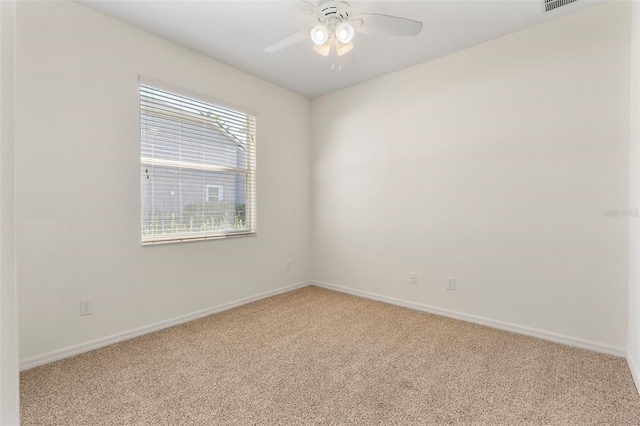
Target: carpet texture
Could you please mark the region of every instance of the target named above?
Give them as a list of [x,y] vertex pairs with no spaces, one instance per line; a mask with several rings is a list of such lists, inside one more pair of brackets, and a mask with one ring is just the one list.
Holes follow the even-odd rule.
[[318,288],[307,287],[30,370],[21,373],[21,410],[23,425],[511,425],[640,425],[640,400],[624,358],[618,358]]

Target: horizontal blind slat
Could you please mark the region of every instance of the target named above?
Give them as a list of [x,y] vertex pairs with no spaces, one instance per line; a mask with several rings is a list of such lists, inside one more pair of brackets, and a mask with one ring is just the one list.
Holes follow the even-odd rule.
[[223,115],[227,115],[239,117],[252,117],[249,114],[209,103],[201,100],[193,99],[188,96],[172,93],[169,91],[151,87],[153,86],[141,84],[140,89],[141,98],[145,96],[151,99],[164,99],[170,103],[177,105],[179,105],[196,110],[202,109],[203,107],[211,110]]
[[174,107],[163,100],[157,100],[141,99],[141,108],[147,116],[152,119],[178,119],[194,126],[216,126],[222,129],[241,131],[253,128],[253,123],[250,117],[239,117],[220,114],[210,115],[208,111],[193,112]]

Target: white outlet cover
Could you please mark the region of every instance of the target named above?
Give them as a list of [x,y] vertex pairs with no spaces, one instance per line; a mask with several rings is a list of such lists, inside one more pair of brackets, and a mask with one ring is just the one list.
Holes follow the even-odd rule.
[[80,301],[80,314],[81,316],[93,314],[93,299],[84,299]]
[[455,289],[455,278],[451,277],[447,277],[447,289],[450,290],[454,291]]

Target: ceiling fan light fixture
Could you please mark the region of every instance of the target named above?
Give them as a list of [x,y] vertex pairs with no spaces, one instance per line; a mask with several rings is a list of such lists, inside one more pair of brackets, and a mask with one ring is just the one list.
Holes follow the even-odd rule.
[[353,26],[346,22],[342,22],[336,26],[335,30],[335,34],[337,39],[340,43],[346,44],[350,42],[353,38],[355,31]]
[[329,54],[331,49],[331,43],[328,42],[322,45],[314,45],[314,51],[321,55],[327,58]]
[[319,24],[311,29],[310,33],[310,37],[316,46],[320,46],[327,43],[330,34],[330,30],[328,26],[324,24]]
[[338,56],[342,56],[347,53],[353,49],[353,45],[351,42],[347,43],[344,43],[336,42],[336,52]]

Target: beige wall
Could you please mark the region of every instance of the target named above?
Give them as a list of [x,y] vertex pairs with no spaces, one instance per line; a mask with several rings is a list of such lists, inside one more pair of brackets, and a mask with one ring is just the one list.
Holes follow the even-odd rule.
[[[310,273],[309,150],[310,100],[71,2],[20,2],[17,9],[17,205],[20,359],[28,364],[67,353],[70,348],[174,318],[308,280]],[[141,247],[140,240],[140,211],[138,78],[139,74],[253,110],[257,115],[258,195],[258,237]],[[79,300],[94,298],[94,315],[79,316]],[[287,260],[293,260],[293,271],[286,272]]]
[[14,47],[15,35],[15,1],[1,1],[0,6],[0,424],[10,426],[19,424],[19,388],[18,365],[16,291],[15,266],[15,170],[14,163],[15,137],[14,114],[15,88],[14,67],[15,51]]
[[[631,65],[631,103],[630,126],[631,135],[630,154],[630,206],[634,209],[640,209],[640,3],[632,2]],[[640,391],[640,217],[635,217],[630,220],[629,280],[628,301],[628,326],[627,357],[636,385]]]
[[[604,211],[629,208],[629,135],[630,3],[612,2],[313,100],[312,252],[314,280],[426,307],[441,312],[620,355],[626,352],[629,218],[605,217]],[[447,275],[457,278],[456,292],[445,290]],[[409,285],[409,273],[418,273],[418,285]]]

